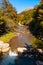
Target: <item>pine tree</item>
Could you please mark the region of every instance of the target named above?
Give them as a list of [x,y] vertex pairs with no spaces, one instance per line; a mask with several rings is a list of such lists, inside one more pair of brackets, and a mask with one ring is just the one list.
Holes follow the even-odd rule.
[[0,7],[4,8],[7,7],[8,3],[9,5],[9,0],[0,0],[0,4],[1,6]]
[[40,0],[40,3],[43,4],[43,0]]
[[33,44],[34,47],[38,48],[43,49],[43,0],[40,0],[40,4],[34,8],[33,17],[33,19],[29,26],[31,32],[36,38],[34,43]]
[[40,0],[40,4],[36,7],[34,9],[33,16],[33,20],[30,24],[30,29],[33,35],[36,35],[34,36],[43,41],[43,0]]
[[[0,23],[2,22],[5,23],[5,26],[6,26],[6,32],[8,32],[8,31],[14,31],[14,27],[17,26],[18,23],[17,12],[15,8],[13,8],[13,6],[9,2],[8,0],[1,0],[1,7],[0,7],[0,19],[2,18],[2,20],[0,20]],[[3,30],[5,27],[3,27],[3,29],[2,29],[2,24],[0,24],[0,29],[2,29]],[[4,21],[3,20],[4,20]],[[0,31],[1,32],[1,31]],[[3,32],[4,33],[4,32]]]

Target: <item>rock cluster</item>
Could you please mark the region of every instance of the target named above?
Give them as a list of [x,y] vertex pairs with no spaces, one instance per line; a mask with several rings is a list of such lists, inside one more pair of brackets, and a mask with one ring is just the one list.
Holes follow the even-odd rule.
[[3,41],[0,41],[0,52],[7,53],[10,49],[10,47],[8,43],[4,43]]

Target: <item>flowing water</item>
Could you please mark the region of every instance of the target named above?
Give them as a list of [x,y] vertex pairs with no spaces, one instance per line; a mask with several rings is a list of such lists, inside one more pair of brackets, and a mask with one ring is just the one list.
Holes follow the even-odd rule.
[[9,55],[4,55],[2,61],[1,60],[0,65],[11,65],[15,64],[14,60],[17,58],[18,54],[15,53],[10,50],[8,54]]
[[[28,31],[26,27],[21,25],[20,24],[17,28],[16,33],[14,36],[9,42],[11,49],[14,49],[18,47],[22,47],[25,46],[25,43],[29,45],[31,44],[33,37],[30,33],[30,31]],[[2,63],[1,61],[0,65],[11,65],[12,64],[13,65],[14,61],[17,57],[18,55],[10,50],[9,55],[5,55],[3,58]],[[30,63],[31,63],[31,62],[30,61]]]
[[14,49],[20,47],[24,47],[26,45],[24,44],[31,45],[32,43],[32,39],[34,38],[30,32],[31,31],[27,30],[27,27],[23,25],[19,25],[17,28],[16,33],[13,37],[9,42],[10,45],[12,49]]

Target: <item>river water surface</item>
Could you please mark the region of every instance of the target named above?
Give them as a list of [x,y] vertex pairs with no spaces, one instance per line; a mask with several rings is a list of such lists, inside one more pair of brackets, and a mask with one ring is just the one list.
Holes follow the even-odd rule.
[[[9,42],[11,49],[15,50],[13,49],[20,47],[24,47],[25,45],[26,44],[31,45],[33,37],[29,30],[27,30],[27,27],[22,25],[19,25],[17,28],[16,33],[13,37],[12,40],[11,38]],[[9,52],[9,55],[4,56],[2,62],[1,61],[0,65],[11,65],[12,64],[13,65],[14,63],[15,58],[16,59],[18,55],[12,52]],[[29,65],[31,65],[29,64],[33,65],[31,64],[34,63],[34,61],[32,62],[32,59],[30,59],[32,58],[28,59]],[[25,58],[23,61],[25,62]],[[36,64],[34,64],[34,65],[35,65]]]
[[32,43],[32,39],[34,38],[30,32],[31,31],[27,30],[27,27],[23,25],[19,25],[17,28],[16,33],[10,40],[9,43],[12,49],[20,47],[24,47],[25,45],[26,44],[31,45]]

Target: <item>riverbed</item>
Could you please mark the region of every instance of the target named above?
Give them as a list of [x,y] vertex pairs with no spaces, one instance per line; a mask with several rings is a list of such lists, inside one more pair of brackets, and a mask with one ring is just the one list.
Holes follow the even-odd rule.
[[20,25],[17,27],[16,34],[10,39],[9,44],[12,49],[15,49],[19,47],[25,47],[27,45],[25,44],[30,45],[32,44],[32,41],[34,38],[30,32],[27,28],[27,27],[23,25]]

